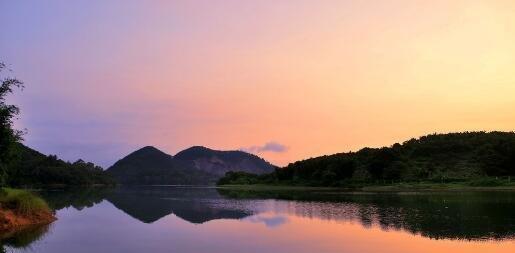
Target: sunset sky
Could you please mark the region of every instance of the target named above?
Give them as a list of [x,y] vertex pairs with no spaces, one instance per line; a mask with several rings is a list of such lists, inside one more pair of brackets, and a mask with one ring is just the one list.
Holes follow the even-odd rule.
[[13,70],[9,74],[25,82],[26,88],[9,99],[23,109],[16,127],[28,129],[25,144],[46,154],[55,154],[67,160],[85,159],[106,167],[137,148],[151,144],[171,154],[194,145],[226,150],[246,149],[278,165],[314,156],[388,145],[430,133],[481,130],[515,131],[515,1],[433,0],[378,1],[280,0],[131,1],[127,0],[41,1],[18,0],[14,1],[0,0],[0,59]]

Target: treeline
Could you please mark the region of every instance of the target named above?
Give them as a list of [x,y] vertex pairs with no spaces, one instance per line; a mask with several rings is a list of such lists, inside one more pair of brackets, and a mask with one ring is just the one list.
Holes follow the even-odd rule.
[[389,147],[377,148],[365,148],[355,152],[342,153],[303,160],[293,163],[270,174],[257,176],[252,174],[229,172],[217,184],[275,184],[321,186],[348,186],[354,184],[377,184],[395,182],[426,181],[442,182],[463,181],[480,178],[497,177],[515,177],[515,132],[465,132],[463,133],[437,134],[428,135],[417,139],[409,140],[401,144],[397,143]]
[[5,76],[6,65],[0,61],[0,186],[33,186],[56,185],[71,185],[78,186],[98,184],[114,184],[113,179],[103,171],[103,169],[90,163],[79,160],[73,163],[63,161],[59,159],[54,155],[48,156],[44,155],[21,144],[22,138],[24,132],[13,128],[14,123],[13,120],[19,115],[20,111],[16,105],[8,104],[6,98],[16,89],[21,89],[24,87],[22,82],[15,78]]
[[73,163],[61,160],[57,156],[53,155],[46,156],[19,143],[16,160],[9,166],[7,178],[7,184],[11,186],[46,186],[51,185],[76,186],[99,185],[114,185],[115,181],[110,176],[106,174],[102,168],[90,162],[79,160]]

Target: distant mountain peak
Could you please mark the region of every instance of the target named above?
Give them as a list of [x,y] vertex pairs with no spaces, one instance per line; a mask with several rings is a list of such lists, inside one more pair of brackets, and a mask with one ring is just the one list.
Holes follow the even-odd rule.
[[216,150],[202,146],[193,146],[191,147],[183,150],[179,152],[174,156],[179,159],[192,160],[192,158],[198,158],[204,156],[208,156],[226,154],[241,155],[248,156],[257,157],[261,159],[259,156],[240,150]]
[[164,152],[153,146],[145,146],[141,148],[140,148],[126,156],[126,157],[139,156],[160,155],[161,156],[170,156],[170,155]]
[[186,160],[193,160],[199,157],[212,155],[211,154],[216,151],[203,146],[193,146],[191,147],[186,149],[179,152],[175,155],[177,159]]
[[158,149],[155,147],[150,145],[146,145],[148,146],[145,146],[141,148],[140,149],[140,150],[147,149]]
[[186,149],[180,152],[191,151],[213,151],[213,149],[208,148],[204,146],[193,146],[191,147]]
[[194,146],[179,152],[174,156],[169,155],[158,149],[152,146],[146,146],[131,153],[117,162],[107,170],[110,173],[122,184],[202,184],[213,183],[220,177],[229,171],[243,171],[256,174],[269,173],[273,171],[275,167],[260,157],[240,151],[223,151],[215,150],[202,146]]
[[145,146],[133,152],[133,153],[138,152],[142,152],[155,151],[162,152],[162,151],[153,146],[148,145],[150,146]]
[[219,176],[223,176],[227,171],[241,171],[258,174],[267,173],[272,172],[275,168],[274,166],[263,159],[255,155],[242,151],[226,151],[214,150],[201,146],[194,146],[177,153],[174,157],[174,159],[186,162],[191,162],[196,169]]

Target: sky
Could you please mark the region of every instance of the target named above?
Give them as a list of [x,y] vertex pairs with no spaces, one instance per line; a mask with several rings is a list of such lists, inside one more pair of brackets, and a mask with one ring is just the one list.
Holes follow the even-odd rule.
[[26,88],[10,97],[10,102],[20,105],[22,112],[15,126],[28,129],[24,143],[46,154],[55,154],[66,160],[74,161],[80,158],[106,167],[138,148],[151,145],[171,154],[195,145],[224,150],[245,150],[256,154],[279,166],[298,160],[321,155],[358,150],[364,147],[381,147],[431,133],[485,130],[515,131],[515,1],[477,0],[387,0],[383,1],[277,0],[244,1],[238,0],[139,1],[131,0],[50,0],[46,1],[0,0],[0,59],[13,70],[7,74],[24,81]]

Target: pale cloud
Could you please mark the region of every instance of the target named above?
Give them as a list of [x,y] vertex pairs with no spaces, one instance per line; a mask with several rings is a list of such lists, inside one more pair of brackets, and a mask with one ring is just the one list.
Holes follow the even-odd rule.
[[252,146],[244,148],[241,148],[241,150],[252,153],[261,153],[265,152],[282,153],[287,151],[288,147],[282,144],[277,142],[271,141],[272,142],[268,142],[261,146],[257,145]]

